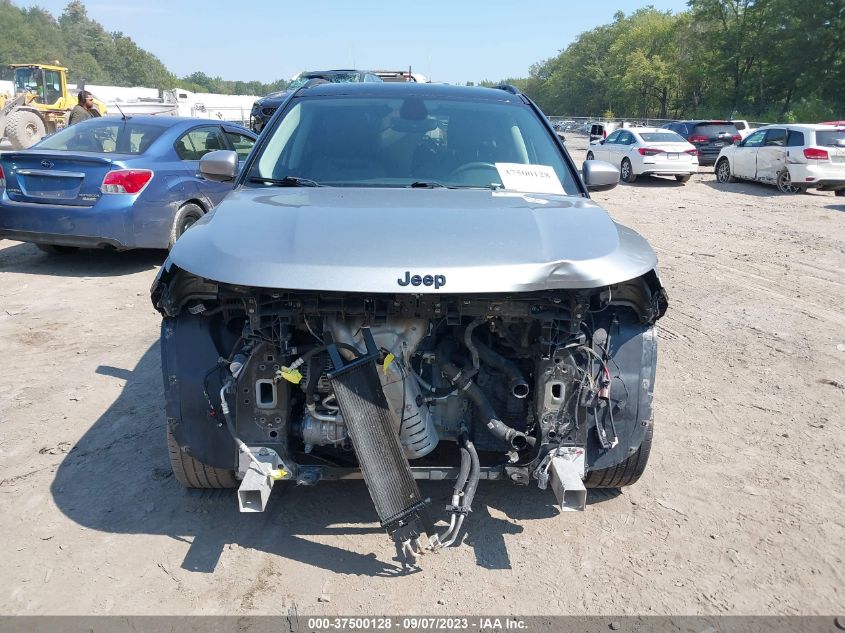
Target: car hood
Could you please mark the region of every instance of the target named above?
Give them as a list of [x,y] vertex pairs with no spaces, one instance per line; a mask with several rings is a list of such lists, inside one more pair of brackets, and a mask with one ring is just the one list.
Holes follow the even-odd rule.
[[203,278],[231,284],[272,288],[379,293],[465,293],[530,291],[557,288],[575,289],[605,286],[637,277],[656,267],[656,255],[639,234],[612,221],[608,214],[591,200],[579,197],[483,190],[309,187],[243,189],[232,191],[217,208],[189,229],[176,243],[169,258],[177,266]]
[[291,91],[285,90],[267,94],[262,97],[255,102],[261,106],[274,105],[279,105],[288,95]]

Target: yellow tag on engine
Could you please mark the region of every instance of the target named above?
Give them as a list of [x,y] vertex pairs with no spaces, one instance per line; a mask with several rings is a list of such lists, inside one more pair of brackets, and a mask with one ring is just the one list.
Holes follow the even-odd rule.
[[383,372],[386,376],[390,365],[395,359],[395,355],[388,353],[385,357],[384,361],[382,366]]
[[277,377],[288,381],[294,384],[299,384],[303,378],[301,373],[296,369],[291,369],[287,367],[282,367],[277,373]]
[[276,481],[284,479],[288,474],[285,470],[281,469],[275,469],[271,470],[269,474],[270,478]]

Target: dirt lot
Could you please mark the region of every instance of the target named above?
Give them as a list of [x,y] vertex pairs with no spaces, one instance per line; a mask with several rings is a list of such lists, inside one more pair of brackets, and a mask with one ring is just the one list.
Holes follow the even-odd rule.
[[[4,582],[0,586],[0,612],[7,614],[202,613],[315,613],[722,614],[819,614],[845,611],[845,469],[841,458],[845,449],[845,200],[827,192],[791,196],[754,184],[720,185],[704,170],[688,184],[652,178],[594,195],[617,220],[643,233],[657,250],[671,308],[659,325],[660,350],[654,451],[643,480],[620,494],[591,495],[587,512],[558,515],[550,492],[482,481],[464,547],[425,557],[422,572],[403,574],[362,483],[321,484],[317,489],[276,488],[266,515],[238,515],[234,492],[184,492],[171,476],[166,455],[159,357],[159,320],[147,293],[163,253],[86,253],[55,259],[26,244],[0,240],[0,336],[4,358],[0,391],[0,525]],[[438,505],[448,497],[448,484],[422,484]]]

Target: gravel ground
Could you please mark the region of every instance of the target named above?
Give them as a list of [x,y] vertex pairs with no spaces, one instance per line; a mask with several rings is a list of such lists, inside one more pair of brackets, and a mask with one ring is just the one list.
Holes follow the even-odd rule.
[[[421,571],[404,572],[377,520],[362,482],[323,484],[314,489],[277,487],[265,515],[239,515],[233,492],[184,491],[173,479],[166,456],[158,339],[160,319],[150,304],[147,291],[164,254],[87,252],[51,259],[30,245],[0,240],[0,335],[4,360],[0,390],[0,522],[4,582],[0,586],[0,614],[300,613],[559,614],[818,614],[844,611],[845,486],[843,414],[845,407],[845,200],[824,192],[789,196],[758,184],[718,185],[709,169],[686,184],[649,178],[593,196],[619,221],[645,234],[657,251],[671,307],[659,324],[659,370],[655,396],[656,434],[650,465],[640,483],[620,493],[591,494],[586,513],[557,514],[551,492],[482,481],[464,546],[424,558]],[[423,492],[439,502],[448,496],[449,484],[423,483]],[[583,141],[575,139],[573,157],[583,159]]]

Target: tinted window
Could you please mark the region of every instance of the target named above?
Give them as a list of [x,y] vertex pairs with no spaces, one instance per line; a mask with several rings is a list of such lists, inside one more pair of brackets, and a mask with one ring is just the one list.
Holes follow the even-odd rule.
[[833,130],[829,131],[816,131],[816,144],[819,145],[826,146],[845,147],[845,130]]
[[788,130],[787,146],[793,147],[797,147],[805,145],[804,134],[801,132],[793,130]]
[[709,137],[717,137],[721,135],[740,135],[734,125],[730,123],[723,124],[721,123],[705,123],[696,125],[693,134],[697,135],[701,135]]
[[686,142],[686,140],[678,134],[673,132],[644,132],[639,135],[646,142]]
[[226,131],[225,133],[227,137],[232,144],[239,157],[239,161],[246,158],[250,152],[254,144],[254,140],[252,138],[242,134],[234,132]]
[[174,143],[174,149],[181,160],[199,160],[197,152],[187,133],[186,133]]
[[500,162],[551,166],[567,193],[579,193],[576,177],[541,119],[523,104],[481,100],[409,97],[405,98],[305,96],[294,100],[268,133],[266,144],[249,169],[248,177],[280,179],[289,176],[312,179],[324,185],[344,186],[405,187],[416,181],[434,181],[448,186],[489,187],[502,183],[494,163]]
[[130,119],[125,122],[119,119],[106,118],[86,121],[66,128],[38,143],[37,148],[61,151],[84,151],[104,153],[141,154],[163,133],[164,128],[160,126],[134,122]]
[[770,129],[766,135],[765,146],[774,146],[781,147],[785,145],[786,141],[786,129]]
[[228,149],[218,127],[204,127],[192,130],[185,135],[192,145],[196,155],[196,160],[209,152],[217,150]]
[[628,145],[633,144],[634,138],[630,133],[626,132],[622,132],[619,137],[619,144]]

